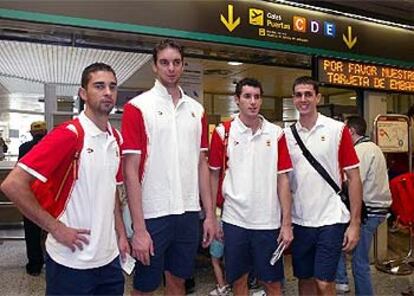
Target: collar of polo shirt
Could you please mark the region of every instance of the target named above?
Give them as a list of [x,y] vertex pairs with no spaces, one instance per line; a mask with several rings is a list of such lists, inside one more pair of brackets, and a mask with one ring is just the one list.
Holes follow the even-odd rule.
[[[154,89],[160,97],[166,99],[170,100],[171,99],[171,95],[168,92],[165,86],[160,83],[159,80],[155,79]],[[181,95],[180,101],[188,101],[189,99],[185,94],[183,90],[179,85],[178,87],[180,91]]]
[[107,124],[107,131],[103,131],[97,127],[95,123],[89,118],[88,118],[84,112],[83,110],[79,116],[79,118],[86,127],[85,130],[86,131],[93,137],[95,137],[99,135],[107,133],[111,134],[111,129],[112,131],[109,121]]

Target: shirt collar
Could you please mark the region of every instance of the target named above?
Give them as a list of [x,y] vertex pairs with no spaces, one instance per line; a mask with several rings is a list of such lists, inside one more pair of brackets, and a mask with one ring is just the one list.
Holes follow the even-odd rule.
[[[262,133],[265,134],[270,133],[270,128],[269,123],[263,116],[259,114],[258,116],[261,118],[261,126],[257,132],[255,133],[258,134]],[[244,133],[252,130],[244,124],[240,119],[239,114],[236,114],[234,117],[234,121],[235,121],[240,132],[240,133]]]
[[112,135],[112,128],[109,122],[109,120],[107,124],[107,131],[103,131],[97,127],[95,123],[86,115],[84,111],[82,111],[78,117],[85,131],[86,134],[86,132],[93,137],[103,134],[109,133],[108,134]]
[[[154,88],[154,89],[161,98],[172,100],[172,99],[171,95],[168,92],[165,86],[157,79],[155,79]],[[179,101],[188,101],[188,99],[184,92],[180,86],[178,86],[179,90],[181,94],[181,99],[180,97]]]
[[[326,119],[327,117],[320,113],[317,114],[317,119],[315,125],[310,129],[312,130],[316,129],[316,128],[325,126],[326,124]],[[309,131],[309,130],[301,125],[299,119],[296,123],[297,130],[300,131]]]

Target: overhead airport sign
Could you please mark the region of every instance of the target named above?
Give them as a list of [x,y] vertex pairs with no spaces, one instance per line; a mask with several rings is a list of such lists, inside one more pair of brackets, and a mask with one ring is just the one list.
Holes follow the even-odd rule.
[[331,85],[359,88],[383,90],[398,92],[409,92],[414,93],[414,69],[408,69],[357,62],[341,60],[329,58],[318,58],[317,75],[320,82]]
[[60,24],[173,37],[268,48],[309,54],[328,55],[339,57],[385,62],[390,62],[395,64],[414,65],[414,35],[413,31],[297,7],[273,3],[269,1],[211,1],[207,0],[189,1],[166,0],[150,1],[109,1],[105,0],[83,1],[64,0],[56,1],[36,0],[26,1],[20,0],[4,1],[0,2],[0,16]]

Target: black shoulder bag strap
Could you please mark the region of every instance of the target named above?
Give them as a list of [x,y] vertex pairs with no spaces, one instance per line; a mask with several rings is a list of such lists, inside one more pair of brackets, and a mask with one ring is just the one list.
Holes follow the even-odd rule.
[[296,124],[292,124],[290,127],[293,135],[297,143],[302,151],[304,156],[314,168],[323,178],[333,189],[337,195],[338,194],[341,198],[342,201],[342,197],[341,195],[342,191],[341,189],[336,183],[325,169],[314,157],[309,151],[304,144],[299,135],[296,128]]

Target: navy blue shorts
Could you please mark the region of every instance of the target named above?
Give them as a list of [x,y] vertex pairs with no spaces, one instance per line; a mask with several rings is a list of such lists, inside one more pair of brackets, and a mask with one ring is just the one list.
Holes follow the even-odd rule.
[[297,278],[302,279],[315,278],[324,281],[331,282],[335,280],[335,277],[338,263],[342,250],[343,239],[347,224],[335,224],[318,227],[306,227],[298,225],[294,225],[293,234],[294,232],[294,239],[292,243],[292,261],[294,274]]
[[46,253],[46,295],[123,295],[124,291],[124,278],[118,257],[108,264],[102,267],[87,269],[73,269],[57,263]]
[[193,274],[195,259],[199,243],[199,227],[200,221],[199,216],[199,212],[187,212],[180,215],[171,215],[158,218],[150,219],[145,220],[147,230],[151,236],[154,246],[154,251],[155,255],[150,257],[150,266],[144,266],[137,260],[133,284],[134,288],[142,292],[151,292],[157,289],[161,283],[163,272],[167,271],[171,272],[174,276],[184,279],[190,278]]
[[279,234],[279,230],[250,230],[227,223],[223,223],[224,237],[224,254],[226,279],[230,284],[247,273],[252,273],[258,280],[266,282],[273,282],[282,281],[284,278],[283,259],[278,260],[274,267],[269,263],[273,253],[276,249],[278,245],[277,240]]

